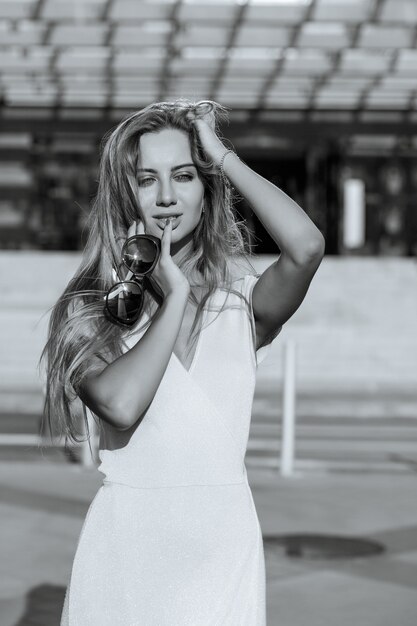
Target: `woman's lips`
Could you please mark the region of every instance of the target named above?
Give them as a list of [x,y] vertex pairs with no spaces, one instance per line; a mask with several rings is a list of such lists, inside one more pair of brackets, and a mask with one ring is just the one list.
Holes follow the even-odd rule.
[[174,229],[178,226],[181,216],[181,215],[176,216],[178,217],[164,218],[153,218],[156,220],[157,224],[161,230],[164,230],[165,224],[167,219],[170,219],[172,222],[172,229]]

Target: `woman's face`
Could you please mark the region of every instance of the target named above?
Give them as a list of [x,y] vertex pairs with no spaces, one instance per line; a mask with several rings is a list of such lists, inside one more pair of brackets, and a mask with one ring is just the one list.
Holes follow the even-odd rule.
[[196,167],[193,163],[188,135],[184,132],[176,129],[167,128],[157,132],[146,133],[140,137],[139,148],[138,170],[137,174],[139,201],[145,222],[145,233],[161,238],[163,233],[164,217],[173,214],[177,216],[173,222],[171,241],[175,251],[181,248],[192,239],[192,234],[201,219],[201,215],[204,192],[204,186],[198,175]]

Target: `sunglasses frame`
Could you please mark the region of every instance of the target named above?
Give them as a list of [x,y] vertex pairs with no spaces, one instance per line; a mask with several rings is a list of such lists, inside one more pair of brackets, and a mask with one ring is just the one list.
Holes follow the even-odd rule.
[[[134,235],[128,238],[123,245],[121,252],[122,262],[127,268],[135,276],[144,276],[152,272],[157,262],[158,262],[161,250],[161,241],[156,237],[151,235],[143,234],[137,234],[139,235]],[[139,274],[135,274],[131,269],[125,259],[126,251],[129,244],[134,240],[144,240],[142,239],[151,240],[155,244],[157,249],[157,253],[151,267],[144,272]]]
[[[143,234],[130,236],[124,243],[121,251],[122,263],[128,269],[132,276],[127,279],[114,283],[108,290],[105,295],[104,312],[108,320],[124,327],[131,327],[137,320],[141,312],[143,303],[143,290],[142,293],[142,302],[137,314],[132,320],[124,321],[112,313],[108,304],[108,299],[110,292],[118,286],[131,283],[142,288],[144,278],[154,270],[155,266],[159,259],[161,250],[161,240],[151,235]],[[149,269],[140,273],[134,273],[126,261],[126,254],[127,248],[132,241],[144,239],[151,240],[156,246],[157,253]]]

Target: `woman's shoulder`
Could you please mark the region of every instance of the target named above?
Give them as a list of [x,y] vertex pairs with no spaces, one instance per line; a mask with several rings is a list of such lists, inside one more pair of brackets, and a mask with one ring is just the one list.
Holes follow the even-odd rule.
[[253,276],[256,279],[258,275],[248,256],[240,256],[229,259],[228,264],[229,274],[231,278],[231,284],[233,288],[242,287],[251,282]]
[[257,275],[252,273],[246,273],[243,275],[234,276],[232,280],[222,284],[216,292],[215,302],[221,307],[221,310],[231,308],[233,309],[238,308],[244,310],[251,306],[251,291],[253,286],[257,279]]
[[231,287],[235,290],[240,291],[238,292],[247,297],[252,287],[258,278],[258,274],[250,272],[238,277],[231,283]]

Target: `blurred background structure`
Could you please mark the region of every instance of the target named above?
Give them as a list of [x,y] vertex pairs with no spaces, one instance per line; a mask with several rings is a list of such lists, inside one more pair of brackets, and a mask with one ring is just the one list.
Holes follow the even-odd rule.
[[[415,203],[417,188],[417,77],[417,3],[413,0],[140,0],[0,0],[0,122],[1,247],[11,249],[72,250],[81,249],[83,227],[95,185],[100,138],[126,114],[153,101],[185,96],[197,99],[211,98],[231,107],[230,124],[224,131],[242,158],[258,172],[284,188],[309,213],[326,237],[328,255],[354,250],[360,254],[410,256],[416,254],[417,230]],[[253,224],[255,235],[261,237],[257,253],[275,253],[275,248],[247,206],[240,209]]]
[[[96,189],[101,140],[124,116],[155,101],[178,98],[213,99],[230,108],[230,123],[221,130],[245,162],[296,200],[326,237],[326,256],[301,307],[286,325],[259,369],[246,461],[263,530],[273,538],[266,542],[269,625],[290,623],[295,626],[332,624],[378,626],[415,626],[417,610],[415,591],[417,552],[415,477],[417,462],[417,0],[0,0],[0,506],[4,544],[0,561],[0,622],[7,626],[37,623],[47,626],[57,623],[81,522],[102,477],[79,463],[83,456],[78,448],[68,458],[59,445],[38,450],[43,389],[36,367],[46,336],[48,312],[78,265],[86,237],[86,222]],[[358,533],[382,542],[387,551],[382,560],[329,566],[290,562],[285,554],[274,555],[274,534],[291,532]],[[296,341],[295,478],[291,485],[277,476],[280,465],[285,345]],[[279,251],[245,200],[237,202],[236,211],[251,229],[254,266],[261,272],[277,258]]]

